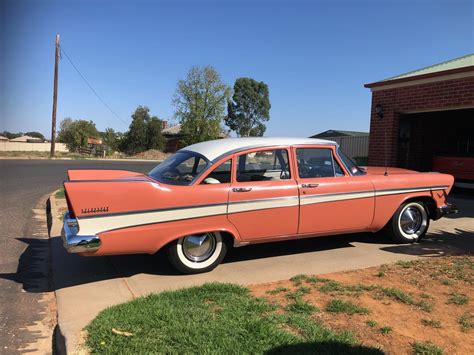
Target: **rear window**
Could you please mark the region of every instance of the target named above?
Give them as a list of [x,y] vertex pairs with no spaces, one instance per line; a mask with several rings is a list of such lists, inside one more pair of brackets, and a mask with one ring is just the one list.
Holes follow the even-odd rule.
[[193,152],[183,151],[185,152],[178,152],[170,157],[150,171],[149,176],[162,183],[176,185],[190,185],[200,173],[204,171],[210,164],[208,160],[202,156]]

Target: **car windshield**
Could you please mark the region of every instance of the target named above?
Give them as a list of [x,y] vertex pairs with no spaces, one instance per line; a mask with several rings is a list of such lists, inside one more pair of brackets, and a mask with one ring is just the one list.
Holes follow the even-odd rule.
[[338,150],[338,154],[344,164],[349,171],[352,175],[365,175],[366,173],[364,170],[359,167],[348,157],[339,149]]
[[178,152],[164,161],[149,172],[149,176],[162,183],[176,185],[190,185],[201,172],[209,166],[209,161],[201,155],[193,152],[184,151],[182,152]]

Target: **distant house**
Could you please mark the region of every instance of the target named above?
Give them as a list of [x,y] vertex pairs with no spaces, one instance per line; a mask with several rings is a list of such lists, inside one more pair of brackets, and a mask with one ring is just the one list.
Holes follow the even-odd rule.
[[342,151],[347,155],[356,161],[357,164],[362,165],[367,165],[367,161],[369,144],[369,132],[354,131],[338,130],[331,129],[312,136],[309,138],[315,138],[326,139],[334,141],[338,143]]
[[6,137],[2,136],[0,136],[0,141],[3,142],[7,142],[10,140]]
[[166,140],[165,152],[169,152],[171,153],[175,152],[181,148],[183,147],[181,142],[182,136],[181,132],[180,134],[181,129],[181,125],[179,124],[169,127],[168,126],[168,122],[165,121],[164,126],[164,130],[163,128],[162,133]]
[[35,137],[25,135],[23,136],[22,136],[9,140],[11,142],[32,143],[43,143],[43,139]]

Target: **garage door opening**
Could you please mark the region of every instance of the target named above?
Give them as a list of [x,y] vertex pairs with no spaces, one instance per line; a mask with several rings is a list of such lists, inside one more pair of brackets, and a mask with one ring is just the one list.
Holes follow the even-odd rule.
[[474,109],[455,110],[407,114],[401,114],[399,124],[398,153],[398,166],[419,171],[437,171],[449,173],[455,176],[458,182],[469,181],[474,183]]

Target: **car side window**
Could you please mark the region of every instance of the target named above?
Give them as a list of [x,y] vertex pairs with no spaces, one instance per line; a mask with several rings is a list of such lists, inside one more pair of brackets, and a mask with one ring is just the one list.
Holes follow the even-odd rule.
[[343,170],[338,163],[334,159],[332,150],[328,148],[298,148],[296,151],[299,178],[333,177],[344,176]]
[[207,177],[202,180],[201,184],[209,184],[230,183],[231,181],[231,175],[232,159],[229,159],[224,162],[220,164],[220,165],[207,175]]
[[286,149],[276,149],[272,150],[266,150],[253,152],[238,156],[237,167],[237,182],[261,181],[290,179],[291,175],[290,174],[288,153]]

